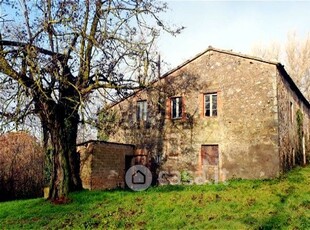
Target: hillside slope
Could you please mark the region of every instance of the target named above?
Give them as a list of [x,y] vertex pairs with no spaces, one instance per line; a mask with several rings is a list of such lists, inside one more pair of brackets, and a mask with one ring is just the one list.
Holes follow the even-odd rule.
[[142,229],[207,229],[310,229],[310,167],[297,168],[279,179],[271,180],[238,180],[230,181],[226,184],[193,186],[167,186],[152,188],[143,192],[119,191],[84,191],[71,194],[72,203],[65,205],[56,206],[42,199],[33,199],[0,203],[0,229],[42,228],[47,229],[69,228],[82,229],[88,228],[115,229],[119,228]]

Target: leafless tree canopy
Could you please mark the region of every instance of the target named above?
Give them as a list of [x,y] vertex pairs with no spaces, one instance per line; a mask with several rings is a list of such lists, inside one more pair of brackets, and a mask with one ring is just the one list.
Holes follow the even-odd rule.
[[163,25],[157,14],[166,9],[166,4],[158,4],[153,1],[57,1],[33,1],[22,0],[18,1],[2,1],[1,6],[7,13],[2,16],[6,20],[1,23],[0,41],[1,59],[0,71],[6,75],[1,75],[1,89],[7,92],[1,97],[2,107],[0,112],[8,117],[18,114],[17,120],[34,111],[31,88],[37,90],[46,98],[57,103],[62,99],[61,88],[72,87],[78,92],[76,105],[81,105],[94,89],[103,88],[105,97],[111,96],[111,88],[122,94],[124,89],[130,89],[145,85],[150,77],[151,69],[155,67],[155,60],[151,60],[151,48],[161,29],[174,33],[180,30],[173,31]]

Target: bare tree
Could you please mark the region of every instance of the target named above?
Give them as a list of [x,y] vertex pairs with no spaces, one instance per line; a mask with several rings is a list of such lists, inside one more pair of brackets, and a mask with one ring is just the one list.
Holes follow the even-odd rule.
[[253,55],[259,56],[266,59],[275,59],[283,63],[288,72],[293,79],[306,97],[309,99],[310,97],[310,33],[303,39],[298,38],[295,32],[289,32],[286,43],[282,45],[276,42],[271,43],[268,47],[263,47],[261,44],[253,46],[252,51]]
[[281,51],[280,53],[281,48],[279,43],[275,42],[270,43],[267,47],[263,46],[263,44],[258,43],[253,46],[251,52],[254,55],[260,56],[262,58],[272,60],[279,60]]
[[37,115],[41,122],[46,149],[49,137],[53,148],[53,172],[51,178],[49,199],[58,203],[67,201],[68,192],[82,188],[79,173],[79,167],[76,152],[77,127],[82,113],[86,108],[86,102],[97,89],[104,95],[115,96],[121,96],[136,88],[145,87],[144,83],[139,76],[141,69],[145,69],[144,73],[150,73],[155,62],[151,60],[148,52],[162,30],[174,34],[179,33],[181,29],[172,29],[164,25],[158,15],[167,9],[167,4],[149,0],[35,0],[1,1],[1,8],[9,12],[5,19],[14,21],[7,23],[1,23],[0,34],[0,84],[6,92],[5,103],[1,108],[1,115],[7,119],[19,121],[32,114]]
[[284,63],[285,63],[287,67],[290,74],[307,98],[309,101],[310,95],[310,34],[303,40],[297,38],[296,33],[289,33],[287,41],[285,48],[286,59]]

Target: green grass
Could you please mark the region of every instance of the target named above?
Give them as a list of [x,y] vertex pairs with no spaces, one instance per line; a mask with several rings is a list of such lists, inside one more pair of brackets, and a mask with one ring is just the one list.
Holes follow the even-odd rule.
[[96,228],[107,229],[116,229],[120,228],[133,229],[266,229],[310,229],[310,167],[296,169],[279,179],[271,180],[231,180],[227,185],[221,184],[216,185],[166,186],[151,188],[143,192],[119,191],[84,191],[71,194],[72,203],[64,205],[53,205],[43,199],[24,200],[0,203],[0,229],[35,229],[40,228],[49,229],[70,228],[79,229],[92,229]]

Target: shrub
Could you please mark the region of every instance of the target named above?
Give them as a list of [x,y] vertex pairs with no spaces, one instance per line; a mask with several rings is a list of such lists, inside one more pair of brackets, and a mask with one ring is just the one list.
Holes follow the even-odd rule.
[[35,138],[24,132],[13,132],[1,135],[0,136],[0,201],[22,198],[26,198],[42,196],[43,174],[43,165],[44,161],[42,149]]
[[182,171],[181,174],[181,182],[184,184],[192,184],[193,180],[193,176],[187,171]]

